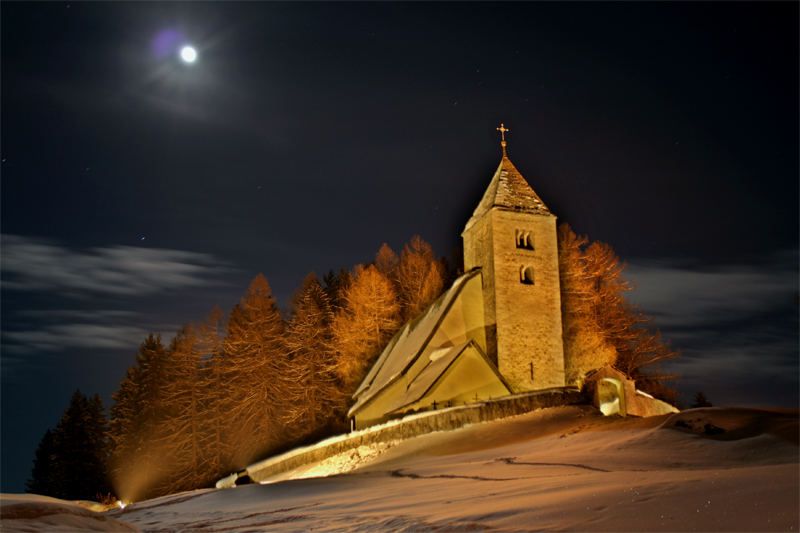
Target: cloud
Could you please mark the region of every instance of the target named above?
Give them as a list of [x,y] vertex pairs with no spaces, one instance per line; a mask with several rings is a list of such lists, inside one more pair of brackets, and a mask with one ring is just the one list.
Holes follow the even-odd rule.
[[37,352],[57,352],[72,348],[93,349],[123,349],[137,346],[148,334],[148,330],[135,326],[115,324],[67,323],[43,326],[34,330],[12,331],[3,331],[3,348],[13,354],[19,354]]
[[682,352],[680,357],[665,364],[665,369],[683,376],[678,384],[686,396],[703,389],[721,403],[747,405],[795,405],[798,397],[798,291],[798,254],[796,250],[766,255],[759,264],[735,264],[711,266],[689,266],[679,260],[667,260],[631,263],[624,273],[638,288],[629,295],[630,300],[655,319],[655,325],[661,329],[663,336]]
[[219,276],[231,271],[230,267],[209,254],[177,250],[122,246],[97,247],[86,249],[74,249],[47,240],[4,234],[2,238],[2,289],[24,291],[52,291],[65,296],[79,296],[87,294],[97,294],[118,296],[141,295],[176,289],[203,287],[218,284]]
[[657,318],[657,324],[661,326],[689,326],[696,327],[701,324],[729,322],[790,306],[795,306],[798,293],[797,264],[797,252],[774,254],[766,264],[754,265],[727,265],[710,268],[689,267],[679,266],[676,262],[664,261],[639,264],[631,262],[625,270],[625,276],[633,281],[637,288],[630,296],[630,300]]

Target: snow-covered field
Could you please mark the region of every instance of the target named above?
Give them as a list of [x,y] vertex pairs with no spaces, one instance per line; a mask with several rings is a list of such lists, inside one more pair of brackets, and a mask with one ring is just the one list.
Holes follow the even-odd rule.
[[199,490],[132,504],[126,508],[95,515],[77,506],[86,516],[47,507],[72,503],[31,501],[26,512],[25,496],[5,495],[2,501],[2,531],[122,530],[123,522],[147,532],[174,531],[517,531],[545,530],[660,531],[797,531],[800,520],[800,473],[797,411],[712,408],[686,411],[677,415],[640,419],[604,418],[591,408],[575,406],[539,410],[519,417],[414,438],[339,457],[287,474],[286,478],[334,473],[331,477],[292,479],[266,485],[246,485],[235,488]]

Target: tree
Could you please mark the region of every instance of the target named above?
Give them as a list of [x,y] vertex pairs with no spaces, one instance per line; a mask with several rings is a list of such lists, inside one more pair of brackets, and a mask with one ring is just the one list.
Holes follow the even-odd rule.
[[559,226],[559,258],[562,277],[562,315],[567,355],[577,357],[568,372],[572,380],[577,379],[594,365],[602,366],[603,361],[613,360],[613,366],[637,381],[642,389],[666,399],[674,400],[674,392],[663,385],[664,380],[674,377],[656,371],[658,363],[678,355],[652,326],[652,320],[639,309],[626,301],[625,293],[633,288],[622,276],[625,267],[609,245],[599,242],[589,243],[587,237],[577,237],[567,224]]
[[353,280],[343,296],[344,307],[335,314],[332,324],[333,339],[336,352],[335,357],[335,371],[342,384],[343,390],[346,394],[351,394],[364,377],[367,370],[390,338],[401,324],[400,309],[393,283],[373,265],[365,267],[358,265],[354,271]]
[[151,333],[140,346],[136,356],[135,365],[128,370],[116,393],[112,397],[115,402],[111,409],[110,432],[111,449],[110,468],[113,486],[120,498],[128,501],[154,495],[154,489],[167,473],[167,463],[163,454],[163,443],[171,436],[159,421],[165,416],[166,400],[168,354],[161,341],[161,337]]
[[40,441],[36,450],[31,477],[26,484],[26,492],[31,493],[54,496],[60,491],[59,480],[56,470],[56,466],[57,456],[53,432],[48,428]]
[[614,363],[616,359],[616,351],[603,333],[597,321],[597,306],[594,298],[595,288],[595,280],[590,276],[583,249],[588,243],[587,237],[577,236],[566,223],[558,227],[559,263],[561,290],[562,324],[566,380],[568,384],[579,383],[581,379],[588,371]]
[[293,300],[293,312],[287,328],[285,340],[289,360],[285,377],[290,401],[283,415],[284,424],[293,431],[292,440],[297,441],[312,435],[320,436],[324,430],[342,430],[348,398],[343,395],[335,373],[335,354],[333,343],[332,323],[334,315],[329,297],[313,273],[307,276]]
[[402,309],[403,320],[406,321],[414,318],[441,294],[444,282],[444,267],[441,262],[436,259],[429,244],[416,234],[402,251],[397,269],[397,283]]
[[694,398],[694,400],[691,406],[693,408],[711,407],[713,404],[709,401],[703,392],[697,392]]
[[283,337],[285,325],[272,297],[269,285],[265,277],[259,273],[251,283],[244,297],[232,310],[228,323],[228,330],[223,342],[223,352],[219,360],[221,378],[232,393],[219,399],[221,408],[227,413],[230,423],[226,437],[237,443],[231,465],[239,469],[283,441],[283,428],[279,421],[279,414],[286,402],[283,374],[286,366],[286,351],[283,345]]
[[171,342],[168,351],[168,364],[166,369],[164,397],[164,415],[156,421],[159,427],[158,434],[164,436],[160,446],[163,454],[166,458],[167,474],[158,486],[158,493],[169,493],[195,488],[202,485],[208,478],[207,460],[203,455],[203,421],[205,417],[204,391],[209,388],[202,370],[202,357],[198,347],[199,341],[196,328],[191,325],[183,327]]
[[37,450],[31,479],[27,486],[28,491],[70,500],[81,499],[90,500],[108,492],[106,429],[106,419],[101,399],[96,395],[90,399],[77,390],[73,395],[68,406],[62,415],[54,431],[47,430]]
[[379,272],[380,272],[389,279],[395,278],[400,261],[398,257],[393,250],[389,247],[387,243],[383,243],[375,257],[374,263]]

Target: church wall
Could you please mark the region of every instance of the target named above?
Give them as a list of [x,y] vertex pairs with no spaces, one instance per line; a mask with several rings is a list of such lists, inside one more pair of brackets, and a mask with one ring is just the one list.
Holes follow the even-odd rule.
[[[383,442],[391,442],[437,431],[452,430],[463,426],[497,419],[529,412],[535,409],[557,406],[580,404],[585,400],[576,387],[558,390],[542,391],[495,400],[417,414],[379,426],[332,438],[315,445],[293,450],[248,466],[245,472],[255,482],[275,481],[283,478],[282,474],[311,463],[320,461],[362,446]],[[236,479],[225,478],[229,485],[218,484],[219,488],[230,486]]]
[[[486,218],[491,217],[494,282],[494,301],[497,338],[498,369],[515,392],[564,386],[565,382],[561,316],[560,290],[555,216],[493,209]],[[530,233],[531,249],[517,247],[517,233],[521,230]],[[523,283],[522,275],[531,276],[530,283]]]
[[452,367],[422,400],[421,405],[431,405],[435,399],[441,406],[444,402],[451,401],[453,405],[469,403],[505,396],[510,393],[497,376],[487,364],[484,358],[472,348],[468,348],[454,363]]
[[462,232],[464,255],[464,269],[467,271],[477,267],[481,268],[483,289],[483,308],[485,317],[486,339],[486,348],[485,352],[491,361],[497,365],[496,338],[495,293],[492,281],[495,275],[494,263],[492,259],[493,239],[492,228],[490,217],[484,216]]

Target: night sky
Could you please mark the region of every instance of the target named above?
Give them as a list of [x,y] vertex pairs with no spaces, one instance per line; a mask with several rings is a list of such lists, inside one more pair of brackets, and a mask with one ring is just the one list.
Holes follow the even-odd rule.
[[[449,255],[501,158],[497,125],[507,126],[510,158],[550,209],[579,233],[610,243],[629,265],[627,272],[639,287],[631,298],[656,318],[656,324],[683,356],[668,368],[684,376],[677,386],[687,402],[700,390],[716,405],[798,406],[798,3],[435,3],[1,3],[2,50],[2,492],[22,492],[40,436],[56,423],[76,387],[109,400],[147,332],[162,332],[167,342],[181,324],[202,320],[215,304],[229,312],[256,273],[264,272],[282,309],[305,276],[369,261],[384,241],[397,250],[418,233],[442,256]],[[197,47],[198,61],[182,64],[177,51],[186,42]]]

